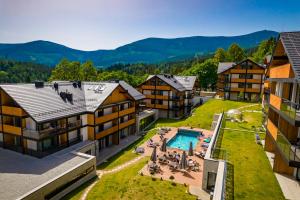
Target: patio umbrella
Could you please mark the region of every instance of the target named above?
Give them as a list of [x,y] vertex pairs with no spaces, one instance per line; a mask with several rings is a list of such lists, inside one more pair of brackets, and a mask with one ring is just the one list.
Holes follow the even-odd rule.
[[187,167],[187,163],[186,152],[184,151],[181,158],[179,166],[180,169],[186,169]]
[[190,143],[188,155],[190,156],[193,156],[193,145],[191,141]]
[[160,149],[162,152],[166,152],[166,148],[167,144],[166,145],[167,141],[166,143],[166,138],[164,138],[163,142],[160,148]]
[[155,146],[151,155],[150,160],[154,162],[156,162],[157,156],[156,150],[156,146]]

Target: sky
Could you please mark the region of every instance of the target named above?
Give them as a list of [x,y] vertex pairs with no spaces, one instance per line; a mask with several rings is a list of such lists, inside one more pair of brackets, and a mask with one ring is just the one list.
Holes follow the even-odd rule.
[[62,44],[72,48],[83,50],[112,49],[144,38],[153,37],[171,38],[193,36],[199,35],[210,36],[224,35],[228,36],[245,34],[260,30],[289,31],[300,30],[300,0],[265,0],[0,0],[0,43],[21,43],[36,40],[46,40]]

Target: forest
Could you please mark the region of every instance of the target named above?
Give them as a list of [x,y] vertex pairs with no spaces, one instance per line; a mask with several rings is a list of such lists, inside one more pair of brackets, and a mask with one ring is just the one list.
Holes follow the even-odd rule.
[[194,58],[187,59],[176,61],[151,64],[142,63],[128,64],[118,63],[106,68],[96,68],[94,64],[90,61],[88,61],[81,63],[77,61],[71,61],[67,59],[63,59],[52,69],[48,66],[27,62],[21,62],[6,60],[0,60],[0,83],[15,83],[24,82],[28,83],[37,80],[47,81],[60,80],[71,80],[94,81],[123,80],[134,86],[136,86],[143,82],[149,74],[155,74],[166,73],[176,75],[194,75],[198,77],[201,89],[206,89],[215,90],[217,79],[217,67],[219,62],[239,62],[246,58],[249,58],[261,64],[266,55],[272,54],[275,43],[275,38],[271,38],[263,41],[256,48],[248,49],[242,49],[239,45],[234,43],[227,49],[220,48],[213,54],[202,56],[195,55]]

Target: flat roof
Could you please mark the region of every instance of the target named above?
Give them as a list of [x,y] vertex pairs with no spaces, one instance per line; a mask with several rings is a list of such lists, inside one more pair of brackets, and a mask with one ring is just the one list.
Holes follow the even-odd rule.
[[81,165],[93,159],[93,156],[81,156],[71,152],[77,147],[78,148],[87,145],[89,141],[85,141],[80,143],[46,157],[40,159],[8,150],[1,148],[0,149],[0,199],[11,200],[17,199],[46,183],[51,180],[59,177],[65,174],[71,169]]

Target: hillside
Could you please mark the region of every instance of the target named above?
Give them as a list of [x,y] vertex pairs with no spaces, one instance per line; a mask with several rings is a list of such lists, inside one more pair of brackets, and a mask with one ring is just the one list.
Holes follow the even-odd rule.
[[19,44],[0,44],[0,57],[8,59],[23,61],[31,61],[52,66],[58,63],[62,58],[66,58],[83,62],[87,60],[91,60],[98,66],[108,66],[117,63],[135,63],[139,62],[150,63],[155,63],[163,61],[169,61],[193,57],[196,55],[204,55],[214,52],[218,47],[227,48],[231,44],[235,42],[244,48],[249,48],[257,46],[259,42],[260,42],[271,37],[277,37],[278,32],[264,30],[240,36],[209,36],[199,36],[179,38],[170,39],[156,38],[149,38],[137,41],[120,47],[113,50],[82,51],[70,48],[62,45],[47,41],[36,41]]

